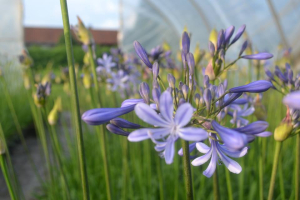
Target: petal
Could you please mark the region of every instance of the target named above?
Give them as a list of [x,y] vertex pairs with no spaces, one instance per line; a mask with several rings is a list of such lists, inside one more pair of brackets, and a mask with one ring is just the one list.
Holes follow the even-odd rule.
[[171,164],[173,161],[174,156],[175,152],[175,147],[174,142],[175,144],[175,138],[171,137],[170,136],[167,140],[167,143],[165,147],[165,151],[164,153],[166,164]]
[[134,142],[138,142],[146,139],[150,139],[149,138],[148,132],[150,131],[153,135],[153,138],[157,138],[156,139],[165,137],[169,132],[169,129],[167,128],[148,128],[142,128],[144,129],[139,129],[134,131],[129,134],[128,139],[129,141]]
[[152,64],[150,62],[148,58],[147,52],[145,50],[141,45],[139,42],[135,41],[134,42],[134,47],[136,52],[140,58],[144,63],[147,66],[151,69],[152,68]]
[[273,86],[273,85],[270,81],[264,80],[259,80],[250,83],[246,85],[236,87],[229,89],[229,92],[232,93],[239,93],[244,92],[255,93],[259,93],[267,91],[267,90]]
[[249,148],[248,147],[244,147],[243,149],[239,151],[235,151],[229,150],[225,147],[227,146],[222,145],[218,145],[219,150],[223,152],[229,156],[231,157],[238,158],[242,157],[247,153]]
[[173,122],[173,100],[171,94],[167,91],[166,91],[162,93],[159,100],[159,104],[160,112],[164,119],[169,122]]
[[183,139],[187,141],[201,141],[205,140],[208,136],[208,133],[204,130],[200,128],[190,127],[186,127],[188,128],[180,128],[178,132],[178,136]]
[[212,152],[213,151],[210,151],[204,155],[201,156],[193,160],[191,164],[194,166],[199,166],[205,163],[211,158]]
[[216,150],[212,150],[212,153],[211,160],[207,168],[203,173],[203,175],[209,178],[212,176],[215,171],[216,167],[216,164],[218,160],[218,156]]
[[231,172],[237,174],[239,174],[242,170],[241,166],[235,161],[231,159],[224,154],[220,151],[218,151],[218,154],[220,158],[224,164],[228,169]]
[[202,153],[208,153],[211,148],[206,145],[206,144],[201,142],[197,142],[196,145],[197,150]]
[[193,108],[189,103],[185,103],[181,105],[180,105],[176,112],[175,117],[175,122],[178,126],[183,127],[187,124],[188,124],[192,117],[193,113]]
[[268,137],[272,135],[272,133],[267,131],[263,132],[260,133],[254,135],[256,136],[261,137]]
[[269,122],[261,121],[258,121],[254,122],[243,127],[233,129],[235,130],[242,133],[249,135],[252,135],[257,134],[263,132],[267,129],[269,124],[267,123]]
[[289,94],[284,97],[283,102],[285,104],[291,108],[298,109],[300,109],[300,91],[295,91],[297,92],[293,92]]
[[136,105],[137,103],[144,102],[144,100],[142,99],[127,99],[123,101],[121,105],[121,107],[125,107],[133,105]]
[[168,123],[164,120],[148,105],[144,103],[140,103],[135,106],[135,112],[138,117],[145,122],[154,126],[167,127],[168,125]]

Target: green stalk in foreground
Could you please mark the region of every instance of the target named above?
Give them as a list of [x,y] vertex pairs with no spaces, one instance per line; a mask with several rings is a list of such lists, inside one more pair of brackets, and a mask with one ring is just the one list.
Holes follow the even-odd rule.
[[88,200],[89,198],[89,191],[87,174],[85,156],[84,150],[84,146],[82,130],[80,114],[77,87],[75,75],[74,60],[72,48],[72,45],[70,29],[67,4],[66,0],[60,0],[62,16],[64,28],[64,34],[66,47],[67,57],[69,68],[69,73],[71,90],[72,94],[71,97],[73,113],[75,116],[74,120],[76,133],[78,150],[79,156],[79,162],[81,177],[81,181],[83,192],[83,198],[84,200]]
[[192,200],[193,198],[193,189],[192,185],[191,170],[190,164],[189,147],[189,142],[182,140],[183,157],[183,161],[184,177],[185,183],[186,195],[186,199],[188,200]]
[[272,200],[273,198],[274,189],[275,185],[275,181],[276,175],[278,164],[279,157],[282,144],[282,142],[276,141],[276,144],[274,156],[272,172],[269,191],[268,198],[268,200]]
[[295,155],[296,153],[295,163],[296,161],[295,166],[295,200],[298,200],[300,198],[299,195],[300,186],[299,185],[299,176],[300,176],[299,172],[300,162],[299,163],[300,155],[300,135],[299,133],[296,137],[296,150]]

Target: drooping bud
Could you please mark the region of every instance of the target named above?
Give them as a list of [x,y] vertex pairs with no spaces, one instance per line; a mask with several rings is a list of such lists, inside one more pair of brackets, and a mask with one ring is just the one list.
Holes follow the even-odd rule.
[[206,105],[206,110],[209,112],[210,111],[211,103],[212,98],[210,89],[206,88],[204,91],[203,98]]
[[110,132],[118,135],[127,136],[129,135],[129,132],[123,130],[117,126],[113,124],[107,124],[106,127]]
[[176,81],[174,76],[173,75],[169,73],[167,76],[167,79],[169,83],[169,87],[174,88],[175,88],[175,81]]
[[238,30],[234,38],[230,44],[230,45],[234,44],[238,39],[239,41],[240,36],[241,37],[245,30],[246,26],[247,25],[242,25]]
[[188,53],[186,57],[187,58],[187,62],[189,67],[189,75],[192,76],[193,76],[194,72],[195,64],[194,57],[192,53]]
[[147,83],[143,82],[140,84],[140,86],[139,91],[141,96],[146,104],[150,104],[150,98],[149,94],[150,92],[149,85]]
[[266,60],[272,58],[273,56],[272,54],[265,52],[261,53],[250,55],[245,55],[240,57],[244,59],[257,60]]
[[267,91],[267,90],[273,86],[271,82],[270,81],[262,80],[258,80],[260,81],[255,81],[246,85],[236,87],[229,89],[229,92],[232,93],[248,92],[251,93],[259,93]]
[[115,125],[121,128],[137,129],[142,127],[138,124],[136,124],[121,118],[115,118],[111,120],[110,119],[110,123]]
[[224,31],[225,30],[221,29],[218,34],[217,49],[218,50],[219,50],[223,47],[222,46],[224,43],[225,38],[224,37]]
[[157,79],[156,78],[158,77],[159,73],[159,66],[157,62],[154,62],[152,72],[153,70],[153,78]]

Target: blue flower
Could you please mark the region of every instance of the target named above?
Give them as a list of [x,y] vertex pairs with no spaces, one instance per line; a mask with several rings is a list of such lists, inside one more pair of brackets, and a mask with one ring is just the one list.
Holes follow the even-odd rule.
[[300,109],[300,91],[294,91],[296,92],[292,92],[284,97],[283,102],[286,105],[291,108],[296,109]]
[[111,68],[115,67],[116,65],[117,64],[112,61],[112,56],[109,56],[105,53],[102,58],[98,58],[97,61],[100,66],[96,69],[99,74],[102,70],[104,70],[108,73],[111,73]]
[[144,63],[145,65],[151,69],[152,69],[152,65],[148,58],[148,55],[144,48],[143,48],[139,42],[135,41],[134,42],[134,47],[137,54]]
[[135,111],[138,117],[145,122],[156,127],[157,128],[145,128],[133,131],[128,137],[128,140],[132,142],[136,142],[151,138],[156,144],[156,151],[162,151],[165,158],[166,164],[172,164],[175,150],[175,141],[180,138],[181,138],[187,141],[201,141],[207,138],[207,132],[201,128],[191,127],[185,127],[191,119],[193,114],[193,108],[189,103],[185,103],[181,104],[176,112],[175,117],[173,117],[174,108],[173,101],[171,94],[167,91],[166,91],[160,95],[159,104],[160,115],[155,112],[150,106],[144,103],[140,103],[135,106]]
[[209,139],[211,146],[212,147],[209,147],[205,144],[201,142],[196,142],[196,147],[199,152],[204,153],[204,155],[193,160],[192,163],[193,166],[197,166],[201,165],[205,163],[210,159],[210,162],[207,168],[202,174],[209,178],[215,173],[217,163],[219,159],[226,166],[230,172],[237,174],[239,174],[242,170],[241,166],[235,161],[228,157],[228,156],[232,157],[237,158],[243,157],[247,152],[248,151],[248,147],[244,147],[244,148],[238,151],[233,151],[229,149],[224,145],[220,144],[219,142],[215,141],[217,138],[214,134],[210,134],[213,139]]

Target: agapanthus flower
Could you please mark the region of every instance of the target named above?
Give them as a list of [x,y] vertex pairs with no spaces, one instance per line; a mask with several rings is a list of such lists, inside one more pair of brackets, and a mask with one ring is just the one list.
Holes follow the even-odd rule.
[[111,73],[111,68],[115,67],[116,65],[116,63],[112,61],[112,56],[110,56],[105,53],[104,53],[102,58],[98,58],[97,60],[99,67],[96,68],[98,69],[96,69],[98,73],[101,73],[102,70],[105,70],[106,73]]
[[193,160],[192,163],[193,166],[199,166],[205,163],[210,159],[210,162],[207,168],[202,174],[209,178],[214,174],[217,164],[219,161],[225,165],[230,172],[237,174],[239,174],[242,170],[241,166],[235,161],[228,157],[229,156],[234,158],[238,158],[243,157],[247,152],[249,147],[245,147],[240,150],[234,151],[230,149],[228,149],[225,145],[221,144],[217,141],[218,137],[214,134],[210,134],[211,139],[210,137],[209,140],[211,145],[209,148],[205,143],[199,142],[197,142],[196,145],[197,150],[206,155],[204,155]]
[[116,91],[118,88],[121,92],[127,87],[127,83],[129,78],[127,74],[122,70],[119,70],[117,73],[113,72],[111,74],[111,78],[107,79],[107,83],[109,83],[109,89],[112,91]]
[[290,93],[284,97],[283,102],[285,104],[291,108],[298,109],[300,110],[300,91],[295,91]]
[[191,127],[186,127],[191,119],[193,114],[193,107],[189,103],[185,103],[179,106],[176,112],[175,116],[173,116],[174,109],[173,100],[171,94],[167,90],[160,96],[159,103],[160,116],[148,105],[144,103],[140,103],[135,106],[135,112],[140,119],[147,123],[156,127],[157,128],[147,128],[139,129],[134,131],[128,136],[128,140],[132,142],[136,142],[151,138],[157,145],[155,150],[163,151],[163,155],[167,164],[172,164],[175,150],[175,142],[180,138],[189,141],[201,141],[207,138],[207,132],[201,128]]

